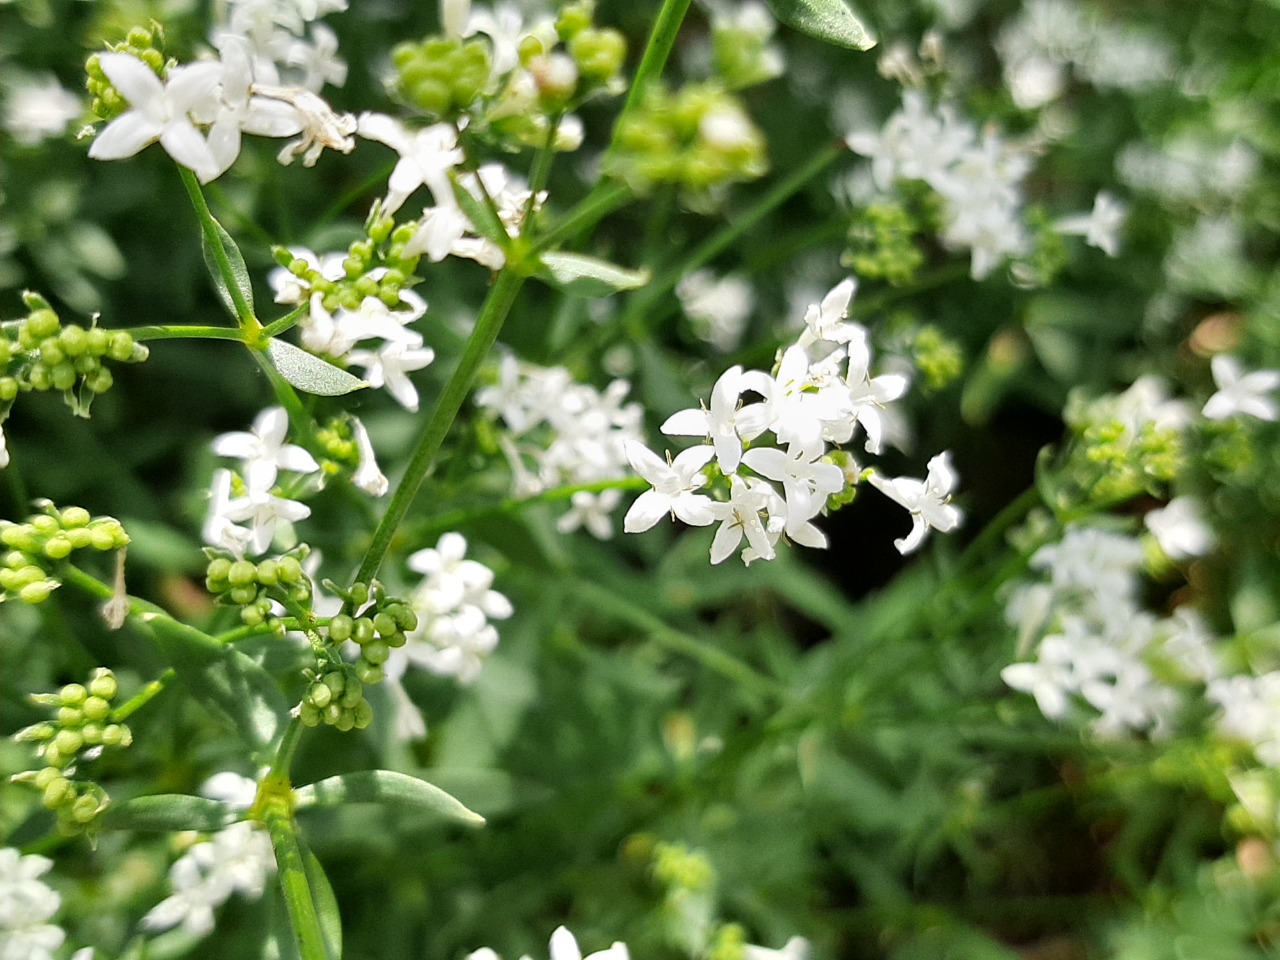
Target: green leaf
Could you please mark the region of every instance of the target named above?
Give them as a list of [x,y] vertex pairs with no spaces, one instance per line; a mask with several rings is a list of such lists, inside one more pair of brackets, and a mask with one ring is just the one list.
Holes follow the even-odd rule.
[[221,802],[203,797],[175,794],[162,794],[139,797],[113,804],[103,814],[103,825],[109,829],[166,832],[192,830],[209,833],[217,831],[229,825],[237,819],[236,813]]
[[272,364],[289,383],[302,391],[323,396],[339,396],[367,387],[369,383],[285,341],[273,338],[268,343],[266,353]]
[[542,255],[537,277],[570,295],[586,297],[603,297],[619,291],[640,288],[649,282],[651,273],[647,270],[631,270],[590,256],[566,252],[549,252]]
[[408,775],[392,771],[376,770],[356,772],[332,777],[295,789],[296,808],[335,806],[347,803],[374,803],[385,806],[435,814],[477,826],[485,822],[483,817],[470,810],[454,797],[430,783]]
[[[211,218],[214,227],[220,239],[228,259],[234,283],[249,309],[253,311],[253,294],[248,270],[242,254],[234,240],[216,220]],[[227,279],[220,268],[215,254],[206,234],[202,232],[202,249],[205,262],[219,296],[232,318],[239,321],[234,299],[227,285]]]
[[488,204],[478,198],[451,176],[451,184],[456,201],[471,222],[477,233],[505,251],[511,243],[511,238],[505,227]]
[[240,651],[223,645],[197,630],[161,614],[146,614],[141,619],[150,626],[159,646],[194,699],[227,728],[237,733],[247,746],[265,754],[269,751],[284,728],[289,707],[277,683],[264,669]]
[[843,0],[768,0],[768,4],[781,22],[799,31],[832,44],[858,50],[867,50],[874,46],[877,41]]

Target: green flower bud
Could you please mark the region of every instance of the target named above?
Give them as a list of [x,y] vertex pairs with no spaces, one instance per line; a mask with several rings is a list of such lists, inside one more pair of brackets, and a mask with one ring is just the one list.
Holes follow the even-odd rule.
[[309,685],[306,695],[306,702],[318,709],[323,709],[329,705],[333,698],[333,692],[327,684],[320,682],[316,682]]
[[343,715],[343,711],[337,702],[332,702],[319,713],[326,724],[335,726]]
[[363,696],[362,686],[357,682],[352,682],[347,684],[343,692],[340,702],[344,709],[350,709],[360,702]]
[[108,701],[114,699],[118,692],[118,683],[112,672],[106,668],[96,668],[88,688],[91,695]]
[[296,584],[301,582],[305,576],[302,566],[296,557],[290,556],[283,556],[278,562],[278,571],[277,575],[279,582],[287,584]]
[[62,772],[59,768],[52,766],[47,766],[36,772],[34,779],[34,785],[43,791],[54,781],[62,778]]
[[51,745],[64,755],[73,755],[81,749],[84,744],[81,734],[73,730],[63,728],[54,738]]
[[107,392],[113,384],[114,378],[110,370],[105,367],[99,367],[85,375],[85,387],[95,394],[101,394]]
[[74,528],[65,532],[64,535],[74,550],[83,549],[90,546],[92,537],[91,532],[85,528]]
[[335,728],[342,732],[346,732],[350,730],[354,727],[354,714],[350,711],[342,711],[334,723]]
[[95,818],[101,809],[99,802],[94,796],[84,795],[75,800],[71,809],[72,819],[81,824],[87,824]]
[[252,561],[242,559],[236,561],[231,565],[227,575],[229,583],[234,587],[246,586],[255,583],[257,576],[257,568]]
[[364,659],[355,662],[355,672],[362,684],[369,685],[374,685],[381,682],[385,676],[385,672],[383,667],[371,663]]
[[70,357],[77,357],[87,352],[88,342],[87,331],[82,327],[74,323],[63,328],[59,336],[60,343],[65,354]]
[[321,711],[309,703],[304,701],[299,708],[299,718],[306,727],[315,727],[320,723],[321,717]]
[[61,391],[69,391],[74,387],[79,375],[75,367],[69,363],[62,363],[50,369],[50,383],[53,389]]
[[116,548],[117,544],[116,531],[105,525],[101,525],[90,528],[90,543],[93,548],[100,551],[107,551]]
[[53,581],[44,580],[36,583],[31,583],[19,589],[19,599],[25,603],[38,604],[47,600],[56,585]]
[[389,646],[385,640],[377,639],[371,641],[363,646],[362,653],[363,658],[374,665],[381,665],[385,663],[389,656]]
[[43,550],[44,555],[51,559],[58,560],[65,558],[72,552],[72,544],[68,538],[60,535],[51,537],[44,545]]
[[19,391],[19,386],[18,382],[14,377],[8,376],[0,377],[0,401],[12,401],[17,395]]
[[86,526],[89,522],[91,517],[88,511],[83,508],[75,506],[65,508],[61,512],[61,525],[64,530],[72,529]]
[[278,581],[279,565],[274,559],[265,559],[258,564],[256,574],[258,582],[266,586],[274,586]]
[[103,735],[104,728],[102,724],[95,722],[88,722],[80,729],[80,733],[84,740],[85,745],[90,746],[96,746],[101,744]]
[[362,730],[366,728],[372,723],[373,717],[373,710],[369,703],[365,700],[361,700],[352,710],[353,722],[354,728]]
[[364,645],[368,643],[374,638],[375,632],[373,620],[366,616],[362,616],[354,621],[353,630],[353,638],[357,644]]
[[373,619],[373,626],[378,635],[385,637],[397,631],[398,624],[394,617],[388,612],[384,610],[377,613]]
[[247,607],[257,599],[258,593],[258,588],[256,584],[245,585],[232,587],[227,591],[227,595],[232,603]]
[[124,724],[108,724],[103,728],[102,737],[103,745],[126,747],[130,746],[132,742],[131,730]]
[[69,707],[74,707],[82,705],[88,696],[88,692],[84,686],[78,683],[72,683],[64,686],[59,693],[59,698],[62,704]]
[[206,571],[206,584],[212,592],[221,592],[229,583],[229,577],[233,562],[225,558],[219,557],[210,561]]
[[349,615],[341,614],[332,618],[329,625],[329,636],[332,641],[340,643],[350,639],[352,635],[354,623],[353,619]]
[[92,327],[86,333],[86,351],[90,356],[100,357],[108,351],[109,337],[108,331],[98,327]]
[[51,309],[46,308],[33,311],[26,319],[24,325],[25,329],[34,339],[41,340],[54,336],[58,332],[60,325],[58,317]]
[[85,717],[92,721],[97,721],[105,719],[110,712],[110,704],[106,699],[96,696],[92,696],[86,699],[82,708]]
[[339,671],[330,671],[321,678],[321,682],[325,684],[330,690],[334,698],[341,696],[346,686],[346,680],[344,674]]
[[125,331],[118,330],[109,332],[107,352],[111,359],[121,362],[130,361],[134,352],[135,341],[131,335]]
[[55,714],[57,722],[60,727],[75,727],[83,723],[84,717],[83,712],[78,705],[67,705],[59,708]]
[[60,531],[61,527],[60,520],[47,514],[41,514],[30,518],[29,523],[34,530],[43,536],[50,536]]
[[44,363],[52,368],[61,364],[66,360],[67,356],[57,340],[50,338],[41,343],[39,350],[40,358]]
[[74,796],[74,789],[70,781],[63,777],[59,777],[52,780],[43,790],[42,802],[46,808],[55,809],[61,806]]

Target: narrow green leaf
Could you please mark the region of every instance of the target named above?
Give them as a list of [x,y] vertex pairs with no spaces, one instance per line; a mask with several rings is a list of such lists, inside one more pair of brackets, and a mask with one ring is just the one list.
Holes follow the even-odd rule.
[[149,613],[141,618],[152,630],[159,646],[172,665],[178,677],[197,701],[225,726],[238,734],[247,746],[256,751],[268,752],[284,728],[288,705],[277,683],[264,669],[240,651],[223,645],[200,631],[162,615]]
[[214,832],[227,826],[236,820],[237,814],[221,802],[201,797],[176,794],[162,794],[139,797],[110,805],[103,815],[103,825],[109,829],[166,832],[193,830],[203,832]]
[[430,783],[408,775],[392,771],[374,770],[335,776],[295,790],[296,808],[335,806],[347,803],[371,803],[415,811],[436,814],[473,825],[484,824],[484,818],[470,810],[454,797]]
[[[253,306],[252,286],[244,258],[235,241],[215,219],[210,218],[223,246],[230,264],[232,279],[243,299],[252,312]],[[202,249],[205,263],[221,300],[233,319],[239,320],[234,299],[206,234],[202,232]]]
[[273,366],[293,386],[305,392],[323,396],[337,396],[346,394],[370,386],[367,382],[285,341],[273,338],[268,343],[266,353]]
[[603,297],[619,291],[641,288],[650,281],[649,270],[632,270],[595,258],[581,254],[558,251],[543,254],[537,276],[545,282],[571,295],[586,297]]
[[780,21],[801,32],[836,45],[859,50],[867,50],[875,45],[876,40],[844,0],[766,0]]
[[478,198],[455,179],[451,177],[451,183],[456,201],[479,234],[500,248],[505,250],[510,243],[511,239],[504,226],[487,203]]
[[300,835],[298,841],[302,853],[303,865],[310,889],[314,908],[325,945],[330,957],[337,958],[342,957],[342,930],[340,913],[333,889],[322,866]]

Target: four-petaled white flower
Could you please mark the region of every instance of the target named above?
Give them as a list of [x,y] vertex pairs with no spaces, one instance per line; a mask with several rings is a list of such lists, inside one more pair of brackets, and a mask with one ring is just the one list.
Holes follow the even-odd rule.
[[254,491],[268,491],[275,482],[278,470],[282,469],[298,473],[311,473],[320,470],[319,465],[309,452],[298,446],[284,443],[289,426],[288,416],[283,407],[271,407],[259,414],[250,432],[230,432],[216,437],[213,442],[213,452],[220,456],[242,459],[244,466],[244,475],[249,488]]
[[352,476],[352,483],[358,488],[372,496],[379,497],[385,495],[389,488],[389,482],[378,466],[374,450],[367,429],[358,418],[352,417],[351,422],[353,438],[356,444],[359,459],[357,467]]
[[1102,249],[1108,256],[1115,257],[1119,252],[1119,233],[1127,218],[1127,208],[1108,193],[1100,192],[1096,196],[1092,211],[1088,214],[1068,217],[1056,222],[1053,227],[1060,233],[1066,235],[1083,235],[1088,245]]
[[174,160],[194,171],[203,183],[218,176],[220,165],[204,136],[199,131],[189,115],[191,111],[217,105],[216,97],[223,70],[221,63],[206,62],[174,67],[163,82],[142,60],[129,54],[110,52],[99,54],[102,71],[130,105],[130,109],[110,122],[96,137],[89,150],[89,157],[104,160],[122,159],[131,156],[158,140]]
[[1161,549],[1171,560],[1179,561],[1204,555],[1212,549],[1216,540],[1213,530],[1205,521],[1200,503],[1193,497],[1183,496],[1172,499],[1166,506],[1151,511],[1144,516],[1144,524],[1155,538]]
[[707,479],[701,472],[715,454],[714,448],[706,445],[686,449],[673,460],[664,461],[642,444],[628,440],[625,444],[626,455],[633,468],[654,488],[641,494],[624,516],[624,530],[629,533],[642,532],[651,528],[668,513],[693,526],[707,526],[717,519],[710,498],[692,492],[706,485]]
[[1276,401],[1270,396],[1280,385],[1280,371],[1267,369],[1245,373],[1242,364],[1234,357],[1227,355],[1216,355],[1211,362],[1211,371],[1218,390],[1209,398],[1203,409],[1203,416],[1212,420],[1222,420],[1239,415],[1251,416],[1270,421],[1277,420],[1278,412]]
[[[733,552],[745,536],[752,559],[757,558],[768,560],[775,556],[776,528],[772,521],[779,518],[776,511],[781,502],[773,488],[762,480],[734,475],[730,478],[730,501],[711,503],[711,510],[715,519],[721,523],[713,539],[710,557],[712,565],[719,564]],[[762,519],[762,512],[768,520]]]
[[15,848],[0,848],[0,955],[7,960],[52,960],[53,954],[63,943],[66,935],[61,928],[48,922],[59,909],[61,897],[39,878],[52,867],[52,861],[40,855],[23,855]]
[[950,502],[950,494],[958,478],[951,466],[949,453],[945,452],[932,458],[928,464],[928,472],[925,480],[906,477],[888,479],[873,473],[868,479],[875,487],[909,511],[913,522],[913,528],[906,538],[895,540],[895,546],[904,555],[918,548],[931,528],[945,533],[958,526],[962,518],[962,512]]
[[452,126],[442,123],[411,131],[397,120],[387,115],[366,112],[359,117],[357,131],[362,137],[380,142],[392,148],[401,156],[389,179],[387,197],[382,206],[383,214],[394,214],[414,190],[424,185],[429,188],[438,205],[451,205],[454,201],[448,173],[464,159],[463,151],[458,147],[456,132]]
[[417,390],[406,374],[425,367],[434,360],[434,350],[410,345],[403,342],[387,341],[377,351],[353,350],[348,357],[349,363],[366,368],[365,379],[375,388],[384,387],[407,411],[416,412],[418,408],[418,397]]
[[662,433],[673,436],[696,436],[710,439],[720,468],[727,475],[736,471],[742,452],[742,441],[754,439],[768,427],[770,413],[766,402],[758,402],[739,407],[739,398],[743,392],[753,391],[767,398],[771,395],[774,385],[771,377],[759,371],[744,372],[742,366],[733,366],[721,375],[712,391],[710,410],[690,408],[673,414],[661,426]]

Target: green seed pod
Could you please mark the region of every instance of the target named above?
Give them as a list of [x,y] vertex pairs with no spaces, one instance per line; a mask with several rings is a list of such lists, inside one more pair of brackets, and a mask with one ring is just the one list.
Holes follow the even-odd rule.
[[79,376],[77,369],[70,363],[61,363],[50,368],[50,383],[54,390],[67,391],[73,388]]
[[329,626],[329,637],[334,642],[343,642],[351,638],[353,630],[354,622],[352,618],[345,614],[339,614],[331,619]]
[[321,717],[321,712],[309,703],[303,702],[299,709],[299,717],[303,724],[308,727],[315,727],[320,723]]
[[62,535],[58,535],[50,538],[44,545],[43,552],[46,557],[56,560],[65,559],[72,551],[72,545],[70,539]]
[[343,673],[339,671],[330,671],[321,678],[321,682],[325,684],[330,690],[335,699],[341,696],[346,686],[346,679]]
[[369,685],[374,685],[381,682],[385,676],[385,672],[382,667],[373,664],[364,659],[356,661],[355,666],[356,674],[362,684]]
[[353,677],[351,682],[347,685],[339,702],[344,709],[349,709],[362,700],[363,693],[361,684]]
[[115,330],[108,334],[107,354],[110,358],[119,362],[125,362],[130,360],[134,351],[135,342],[130,334],[121,330]]
[[405,631],[412,631],[418,628],[419,622],[419,618],[416,612],[407,604],[400,604],[395,607],[393,614],[399,627]]
[[353,720],[353,724],[356,729],[362,730],[366,728],[372,723],[373,717],[373,710],[367,700],[362,700],[352,709]]
[[372,619],[366,616],[362,616],[354,621],[353,630],[353,638],[357,644],[364,645],[370,642],[374,638],[375,634],[374,624]]
[[34,583],[29,583],[18,591],[20,601],[31,604],[40,604],[49,598],[56,584],[52,581],[45,580]]
[[396,631],[398,624],[394,617],[389,613],[385,611],[380,611],[373,617],[373,625],[375,630],[379,635],[384,637],[388,636]]
[[60,324],[58,317],[52,310],[47,308],[33,311],[26,319],[24,326],[25,331],[38,340],[43,340],[57,334]]
[[106,699],[96,696],[91,696],[85,700],[82,708],[84,715],[88,720],[95,721],[99,721],[105,719],[109,714],[111,709],[110,704]]
[[362,651],[363,658],[374,665],[381,665],[386,662],[389,656],[389,645],[385,640],[379,639],[375,639],[364,645]]
[[342,711],[334,724],[336,729],[342,732],[346,732],[350,730],[354,727],[354,714],[350,711]]
[[114,376],[107,367],[98,367],[85,375],[85,387],[95,394],[101,394],[107,392],[114,383]]
[[19,385],[17,380],[11,376],[0,377],[0,401],[11,401],[16,398],[19,391]]
[[114,699],[118,692],[118,683],[111,670],[104,668],[97,668],[89,684],[89,693],[93,696],[101,698],[108,701]]
[[71,324],[63,328],[59,336],[61,346],[66,355],[70,357],[77,357],[87,352],[88,342],[87,333],[83,327],[75,324]]
[[274,586],[278,581],[279,565],[274,559],[265,559],[258,564],[257,569],[257,581],[266,586]]
[[109,345],[109,332],[100,327],[93,327],[86,332],[86,352],[92,356],[99,357],[106,353]]
[[337,702],[331,702],[328,706],[321,711],[320,714],[325,723],[329,725],[336,725],[339,720],[343,715],[343,711]]
[[60,515],[61,525],[64,531],[71,529],[83,527],[89,523],[91,516],[88,511],[81,507],[73,506],[62,510]]
[[393,649],[403,647],[407,642],[407,637],[405,633],[400,631],[396,631],[384,638],[388,646]]
[[323,709],[329,705],[333,698],[333,693],[327,684],[320,682],[316,682],[309,685],[306,695],[306,702],[318,709]]

